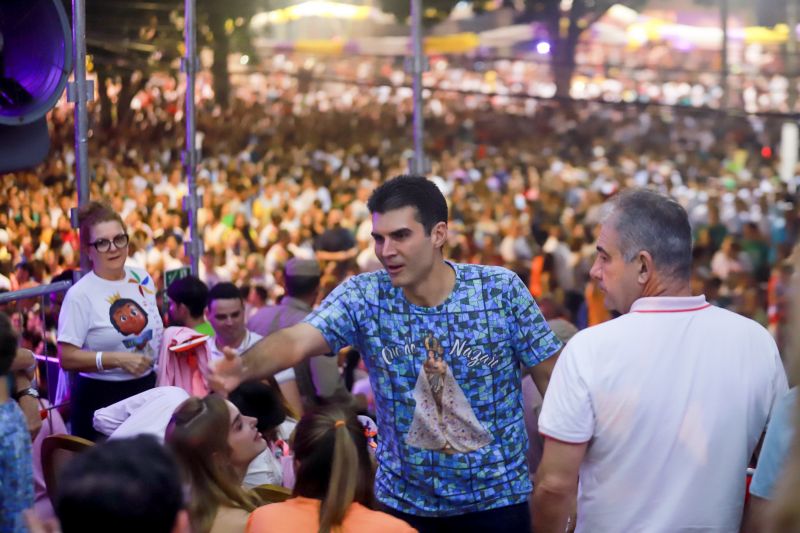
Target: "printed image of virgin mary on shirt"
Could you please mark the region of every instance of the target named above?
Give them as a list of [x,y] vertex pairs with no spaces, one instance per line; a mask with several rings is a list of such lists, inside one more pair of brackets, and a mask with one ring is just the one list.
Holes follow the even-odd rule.
[[416,404],[413,420],[405,439],[407,444],[424,449],[437,450],[446,453],[466,453],[479,449],[492,441],[493,437],[481,424],[443,357],[444,351],[439,340],[430,332],[423,342],[427,353],[427,358],[420,371],[413,394]]

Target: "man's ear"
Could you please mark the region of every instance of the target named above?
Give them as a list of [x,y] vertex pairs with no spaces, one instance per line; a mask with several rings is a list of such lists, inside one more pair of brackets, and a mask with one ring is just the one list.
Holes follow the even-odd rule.
[[648,251],[642,250],[639,253],[636,259],[638,271],[637,281],[642,285],[646,284],[651,279],[654,274],[654,264],[652,256]]
[[192,533],[191,528],[188,511],[186,509],[180,509],[176,516],[175,521],[172,529],[172,533]]
[[443,248],[447,240],[448,234],[448,228],[446,222],[439,222],[434,225],[431,231],[431,239],[433,243],[436,248]]

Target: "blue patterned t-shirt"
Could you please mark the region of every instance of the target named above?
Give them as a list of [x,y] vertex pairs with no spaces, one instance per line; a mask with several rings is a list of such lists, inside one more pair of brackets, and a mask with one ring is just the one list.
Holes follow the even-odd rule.
[[34,486],[32,460],[32,449],[30,436],[24,415],[15,401],[8,400],[0,405],[0,533],[21,533],[27,531],[22,514],[24,510],[32,507],[34,502]]
[[531,367],[556,353],[562,345],[551,331],[530,294],[516,274],[504,268],[449,263],[457,273],[455,287],[445,302],[436,307],[420,307],[407,302],[401,288],[393,288],[385,270],[353,277],[333,291],[305,321],[318,329],[334,352],[350,344],[358,349],[365,361],[375,397],[380,434],[376,496],[385,505],[407,513],[425,516],[446,516],[495,508],[525,502],[531,490],[525,455],[528,443],[523,418],[520,364]]

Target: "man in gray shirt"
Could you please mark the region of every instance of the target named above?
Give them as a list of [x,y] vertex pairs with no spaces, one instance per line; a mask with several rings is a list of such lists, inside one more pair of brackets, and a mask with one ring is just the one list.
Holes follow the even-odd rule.
[[[321,274],[319,263],[315,260],[293,258],[287,261],[284,270],[284,285],[286,294],[277,305],[263,307],[250,318],[247,324],[248,329],[261,335],[266,336],[280,329],[292,326],[300,322],[310,313],[319,293]],[[352,398],[345,386],[339,371],[336,357],[324,355],[305,360],[294,368],[298,387],[305,410],[322,402],[351,402]]]

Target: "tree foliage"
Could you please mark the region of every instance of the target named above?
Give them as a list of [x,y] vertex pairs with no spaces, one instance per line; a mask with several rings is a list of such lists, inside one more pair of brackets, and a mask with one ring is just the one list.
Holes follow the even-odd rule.
[[[86,24],[87,50],[102,85],[109,79],[119,80],[123,88],[115,110],[111,108],[111,103],[102,95],[104,127],[126,119],[130,101],[153,71],[175,70],[184,53],[184,2],[176,0],[86,0]],[[267,0],[196,0],[197,41],[198,50],[207,45],[214,51],[213,75],[217,100],[224,105],[228,103],[229,85],[227,57],[232,48],[237,51],[250,43],[246,35],[249,19],[253,14],[267,7]],[[71,15],[71,0],[63,0],[66,11]]]
[[575,68],[575,53],[582,34],[596,22],[615,4],[620,3],[634,9],[639,10],[646,4],[646,0],[575,0],[563,2],[559,0],[525,0],[525,10],[522,20],[535,20],[545,24],[551,48],[551,67],[557,88],[556,95],[560,97],[568,97],[570,84]]

